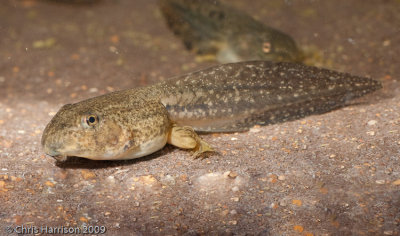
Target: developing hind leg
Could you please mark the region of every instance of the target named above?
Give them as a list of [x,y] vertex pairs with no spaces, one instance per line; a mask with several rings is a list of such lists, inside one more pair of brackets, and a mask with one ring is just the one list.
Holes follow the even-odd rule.
[[201,154],[206,152],[210,152],[214,151],[212,147],[207,143],[200,138],[191,127],[187,126],[182,127],[174,125],[173,126],[169,134],[167,142],[170,144],[183,149],[190,149],[194,151],[193,156],[196,158],[200,157]]

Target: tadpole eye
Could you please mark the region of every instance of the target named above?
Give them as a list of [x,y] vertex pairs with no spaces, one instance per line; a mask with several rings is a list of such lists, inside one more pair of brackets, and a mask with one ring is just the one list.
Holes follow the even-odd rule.
[[96,125],[98,122],[98,117],[95,115],[89,115],[87,116],[86,117],[86,123],[87,125],[92,126]]

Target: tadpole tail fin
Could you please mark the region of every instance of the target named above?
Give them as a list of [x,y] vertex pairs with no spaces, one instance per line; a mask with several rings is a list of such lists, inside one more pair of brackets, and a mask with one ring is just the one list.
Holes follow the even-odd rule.
[[244,131],[257,124],[264,125],[296,119],[309,115],[323,113],[344,106],[350,100],[382,88],[381,82],[372,79],[300,64],[284,62],[275,63],[266,61],[251,61],[219,65],[168,80],[160,84],[163,93],[161,101],[167,109],[170,115],[170,119],[178,124],[192,126],[196,131],[213,132],[223,132]]

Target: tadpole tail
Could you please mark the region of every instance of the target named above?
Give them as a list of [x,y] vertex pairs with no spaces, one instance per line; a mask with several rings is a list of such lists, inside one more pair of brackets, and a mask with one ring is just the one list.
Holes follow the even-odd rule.
[[[212,47],[211,41],[216,40],[221,33],[222,23],[218,16],[224,15],[223,8],[220,7],[219,1],[203,0],[159,0],[159,6],[168,26],[172,32],[183,40],[184,44],[189,51],[193,49],[197,50],[216,51]],[[198,52],[202,54],[207,52]]]
[[327,112],[346,105],[348,101],[372,92],[382,87],[380,82],[372,79],[295,63],[281,62],[276,63],[265,61],[251,61],[219,65],[185,75],[176,77],[158,85],[163,94],[161,101],[167,109],[171,120],[180,125],[192,126],[196,131],[213,132],[223,132],[244,131],[257,124],[264,125],[301,118],[309,115]]

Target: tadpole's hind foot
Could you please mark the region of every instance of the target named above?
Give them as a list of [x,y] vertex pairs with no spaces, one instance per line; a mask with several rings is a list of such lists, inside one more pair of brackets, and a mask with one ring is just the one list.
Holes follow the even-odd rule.
[[198,135],[193,129],[192,127],[186,126],[182,127],[174,125],[172,126],[168,139],[168,143],[177,147],[184,149],[190,149],[194,151],[193,156],[195,159],[200,158],[205,158],[204,153],[209,152],[214,152],[214,150],[208,143],[201,139]]
[[198,144],[196,148],[194,149],[194,153],[192,154],[195,159],[201,158],[202,159],[208,158],[208,155],[205,154],[211,152],[215,152],[215,151],[208,143],[201,139],[200,139]]

